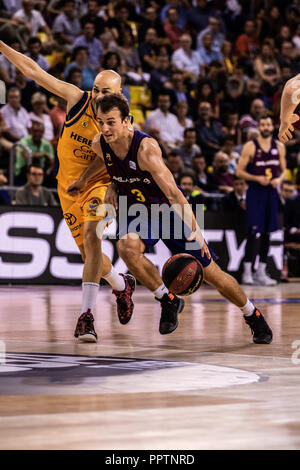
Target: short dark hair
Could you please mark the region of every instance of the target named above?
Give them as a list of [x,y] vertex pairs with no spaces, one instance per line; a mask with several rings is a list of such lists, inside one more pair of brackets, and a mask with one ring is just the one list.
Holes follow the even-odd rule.
[[180,183],[182,179],[182,178],[186,177],[190,177],[192,180],[193,181],[193,185],[195,185],[195,174],[193,170],[185,170],[180,176],[178,180],[179,186],[180,184]]
[[112,94],[108,94],[96,100],[95,104],[96,106],[96,111],[100,110],[104,113],[108,113],[110,111],[116,106],[119,110],[121,115],[122,121],[129,115],[129,105],[127,100],[125,96],[121,94],[114,93]]
[[184,137],[186,137],[187,133],[190,132],[196,132],[196,129],[192,127],[188,127],[190,128],[185,128],[184,133]]
[[280,187],[281,187],[285,184],[290,186],[294,186],[294,184],[291,180],[287,179],[284,179],[281,183]]
[[271,120],[273,124],[273,120],[271,116],[266,114],[265,114],[261,116],[258,121],[260,125],[261,120],[271,119]]
[[76,66],[74,66],[70,68],[66,77],[68,81],[69,80],[70,80],[74,73],[78,73],[82,74],[82,70],[78,67]]
[[72,61],[74,61],[75,60],[78,53],[82,50],[84,50],[88,55],[89,53],[88,48],[84,46],[79,46],[75,47],[72,53],[71,60]]
[[41,165],[37,164],[31,164],[27,166],[27,174],[29,174],[30,173],[32,168],[37,168],[43,170],[43,174],[44,172],[44,170]]
[[28,40],[27,45],[29,46],[35,44],[39,43],[37,44],[41,45],[42,45],[42,44],[41,40],[37,37],[32,37]]

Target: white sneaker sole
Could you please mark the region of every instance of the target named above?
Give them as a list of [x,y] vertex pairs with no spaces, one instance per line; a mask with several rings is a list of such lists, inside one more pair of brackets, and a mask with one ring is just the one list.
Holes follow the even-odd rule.
[[96,343],[97,341],[97,340],[94,335],[90,334],[84,334],[86,335],[82,335],[78,337],[79,340],[83,342],[87,342]]

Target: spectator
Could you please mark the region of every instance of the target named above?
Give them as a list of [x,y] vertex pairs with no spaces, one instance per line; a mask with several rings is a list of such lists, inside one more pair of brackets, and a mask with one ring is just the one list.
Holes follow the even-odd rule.
[[100,37],[100,38],[102,45],[103,53],[103,57],[107,53],[112,51],[116,51],[118,46],[117,45],[111,32],[112,31],[107,31],[103,33],[102,33]]
[[88,52],[88,66],[93,69],[99,72],[101,58],[103,54],[103,50],[102,45],[100,40],[95,37],[95,26],[93,22],[86,22],[83,27],[83,34],[76,38],[72,46],[73,51],[80,46],[86,48]]
[[119,54],[115,51],[110,51],[103,56],[102,65],[102,69],[106,70],[107,69],[113,70],[118,73],[122,76],[125,74],[126,68],[126,67]]
[[87,3],[87,11],[85,15],[81,17],[80,21],[82,29],[86,23],[91,23],[94,25],[95,31],[95,36],[98,37],[102,34],[104,33],[105,27],[105,22],[103,18],[104,17],[99,16],[99,4],[98,0],[89,0]]
[[229,158],[229,173],[230,173],[234,174],[237,166],[237,161],[239,157],[239,153],[234,150],[235,144],[235,140],[234,136],[226,136],[224,139],[221,149]]
[[222,131],[225,137],[231,137],[234,139],[235,145],[239,145],[241,142],[241,133],[238,125],[239,123],[239,116],[237,112],[233,110],[226,115],[225,120],[225,124],[222,128]]
[[64,49],[71,49],[72,44],[79,35],[81,31],[80,21],[76,17],[75,4],[75,0],[65,0],[63,7],[63,13],[59,14],[55,19],[52,30],[60,46]]
[[199,54],[191,49],[192,43],[192,37],[188,34],[182,34],[179,41],[180,45],[178,49],[173,52],[172,57],[172,62],[175,67],[184,74],[184,78],[187,78],[195,82],[200,74],[200,62]]
[[167,157],[166,164],[173,176],[177,184],[184,168],[183,162],[181,158],[178,154],[176,150],[174,149],[169,153]]
[[183,101],[190,102],[190,98],[184,85],[184,75],[181,71],[177,70],[176,70],[172,73],[171,77],[170,90],[172,96],[172,100],[175,104],[179,101]]
[[178,11],[174,8],[169,8],[167,12],[167,19],[164,24],[164,30],[167,37],[168,37],[173,50],[179,49],[180,45],[180,37],[184,34],[184,30],[178,26],[178,18],[179,20]]
[[58,142],[58,139],[64,123],[66,115],[66,101],[60,97],[57,97],[57,103],[52,109],[49,114],[50,117],[53,125],[54,133],[54,137],[53,146],[55,150],[56,150]]
[[176,105],[175,110],[175,114],[177,117],[179,125],[181,131],[179,135],[178,136],[178,140],[182,142],[183,142],[184,138],[184,133],[185,129],[190,128],[193,126],[193,122],[188,116],[187,118],[188,112],[188,105],[186,101],[178,101]]
[[105,24],[105,28],[108,28],[112,33],[116,42],[118,40],[121,34],[124,30],[128,30],[133,32],[131,27],[129,23],[130,13],[130,7],[128,3],[124,2],[116,2],[113,9],[114,11],[114,17],[110,17]]
[[49,141],[52,141],[54,137],[54,133],[53,126],[51,119],[48,114],[47,102],[46,97],[43,93],[37,92],[32,95],[31,102],[33,111],[29,113],[29,118],[30,116],[31,121],[36,121],[42,123],[44,126],[44,133],[43,138]]
[[42,186],[44,174],[43,168],[36,165],[29,165],[27,172],[27,182],[24,187],[19,188],[16,192],[16,205],[41,206],[57,206],[57,202],[56,202],[52,193],[50,190]]
[[48,71],[49,67],[49,63],[47,59],[41,54],[42,44],[39,38],[37,37],[31,37],[28,42],[28,51],[25,55],[29,57],[37,63],[43,70]]
[[216,12],[214,8],[211,4],[212,2],[209,3],[208,0],[196,0],[196,6],[190,7],[187,11],[187,17],[186,15],[188,25],[192,29],[193,33],[197,34],[198,33],[207,27],[209,20],[209,16],[214,16]]
[[195,128],[191,127],[184,130],[184,136],[182,144],[177,148],[177,153],[181,158],[186,168],[192,168],[192,162],[194,157],[201,154],[201,149],[196,143],[196,132]]
[[154,29],[157,33],[160,42],[162,43],[166,42],[166,39],[164,30],[157,13],[157,9],[153,6],[149,6],[149,7],[145,9],[144,18],[143,18],[138,30],[138,39],[139,45],[145,41],[146,33],[149,28]]
[[194,172],[191,170],[187,170],[182,173],[178,179],[178,184],[181,188],[186,199],[189,203],[194,213],[199,216],[199,211],[204,209],[198,205],[207,204],[205,196],[198,190],[200,189],[195,189],[195,181]]
[[213,113],[213,117],[217,119],[219,118],[220,113],[219,104],[212,86],[211,82],[208,80],[200,80],[198,84],[197,95],[197,101],[200,102],[205,101],[210,103],[212,107]]
[[279,6],[273,5],[268,15],[265,16],[262,31],[263,36],[266,37],[266,36],[275,38],[277,37],[281,27],[283,23],[283,19],[280,11],[278,7]]
[[171,83],[170,83],[172,75],[172,70],[171,70],[169,57],[166,55],[161,55],[156,58],[156,65],[150,74],[149,87],[151,89],[152,93],[153,100],[155,101],[160,91],[164,88],[171,88]]
[[199,102],[198,113],[199,118],[196,123],[197,141],[203,152],[206,157],[208,165],[211,165],[214,155],[220,148],[222,143],[223,135],[220,124],[212,117],[213,115],[211,104],[205,101],[200,103]]
[[282,42],[280,53],[278,60],[280,67],[283,67],[283,65],[288,65],[290,66],[292,75],[295,75],[299,73],[299,56],[296,49],[291,41],[287,40],[286,40]]
[[119,37],[119,43],[118,52],[121,58],[126,65],[127,71],[127,81],[134,84],[143,82],[143,73],[140,59],[138,51],[134,44],[135,40],[132,32],[128,30],[124,30]]
[[263,101],[259,99],[254,99],[251,104],[250,110],[250,114],[245,115],[241,117],[239,124],[242,134],[242,135],[243,142],[247,133],[251,128],[258,128],[258,124],[259,118],[265,114],[265,107]]
[[252,72],[253,66],[252,62],[255,57],[257,50],[259,46],[259,42],[257,38],[255,24],[253,20],[248,20],[245,24],[244,29],[244,33],[239,36],[236,41],[235,46],[235,50],[237,57],[243,61],[247,68],[250,74]]
[[269,44],[265,42],[262,46],[260,54],[256,58],[254,62],[254,67],[255,71],[260,79],[262,80],[264,89],[265,89],[267,96],[272,96],[276,90],[276,87],[280,81],[281,75],[280,69],[277,61],[274,57],[274,53]]
[[234,71],[236,60],[234,56],[233,55],[233,51],[232,44],[229,40],[224,40],[221,47],[222,62],[223,66],[226,71],[227,74],[232,75]]
[[285,237],[285,241],[289,243],[295,243],[300,244],[300,195],[295,195],[297,196],[287,199],[284,209],[284,217]]
[[34,9],[34,0],[22,0],[22,8],[13,15],[13,19],[18,19],[23,21],[28,31],[28,36],[36,36],[40,30],[46,33],[49,39],[52,39],[52,32],[46,23],[43,17],[40,12]]
[[240,114],[241,115],[250,113],[250,109],[252,102],[253,104],[253,100],[257,98],[262,99],[262,95],[260,87],[260,82],[256,80],[252,79],[249,79],[246,84],[246,87],[241,97],[239,98],[238,107]]
[[293,43],[296,47],[298,52],[298,56],[300,53],[300,23],[299,23],[296,30],[294,35],[292,39]]
[[278,49],[281,49],[282,47],[283,42],[288,41],[286,42],[291,42],[291,33],[290,29],[286,24],[282,25],[279,32],[276,36],[276,45]]
[[70,83],[78,87],[79,88],[83,88],[82,83],[82,70],[77,66],[72,66],[69,70],[67,78],[68,83]]
[[162,24],[167,20],[167,12],[168,12],[170,8],[172,8],[178,11],[178,19],[177,26],[181,28],[183,30],[185,29],[186,17],[186,11],[185,7],[190,5],[189,4],[187,0],[179,1],[181,0],[169,0],[167,4],[162,9],[160,13],[160,20]]
[[178,139],[178,135],[180,135],[181,129],[176,116],[169,111],[171,106],[171,102],[169,94],[165,92],[162,92],[158,94],[157,109],[150,113],[146,119],[144,128],[146,132],[150,127],[157,126],[160,130],[160,134],[163,141],[168,145],[173,146],[177,143]]
[[208,66],[209,65],[214,61],[222,62],[222,58],[221,53],[212,49],[213,41],[213,37],[211,33],[205,33],[202,38],[202,45],[199,49],[198,51],[200,59],[200,65],[204,67]]
[[33,94],[39,90],[38,86],[33,80],[29,80],[23,75],[19,69],[16,69],[16,77],[14,85],[15,86],[20,90],[21,96],[21,104],[27,111],[31,110],[31,98]]
[[246,198],[247,184],[245,180],[234,176],[233,179],[233,190],[222,199],[223,210],[235,213],[239,217],[245,215],[246,205]]
[[225,38],[224,34],[221,32],[221,28],[220,19],[213,16],[209,18],[209,22],[207,27],[198,34],[197,39],[197,49],[200,50],[203,45],[203,37],[206,33],[210,33],[212,36],[213,43],[212,44],[212,49],[218,53],[220,53],[223,42]]
[[97,73],[94,68],[90,67],[88,64],[88,49],[83,46],[78,46],[73,50],[71,63],[65,68],[64,74],[67,80],[69,80],[69,73],[71,68],[76,67],[80,69],[82,73],[82,81],[81,85],[84,90],[91,90],[93,85],[94,80]]
[[217,192],[218,190],[218,185],[214,181],[212,174],[207,171],[207,167],[206,160],[204,155],[194,155],[192,163],[192,168],[195,174],[196,182],[197,187],[201,189],[204,193]]
[[213,177],[214,181],[218,186],[219,191],[223,192],[227,194],[233,191],[233,175],[229,171],[229,156],[222,151],[218,151],[215,155],[213,163],[214,169],[213,173]]
[[148,134],[152,137],[157,140],[157,141],[162,153],[162,158],[166,161],[168,157],[169,150],[166,145],[164,141],[161,138],[160,134],[160,130],[157,126],[153,126],[148,130]]
[[1,108],[1,113],[3,118],[5,122],[6,127],[11,131],[11,134],[15,140],[19,140],[23,137],[28,135],[28,130],[31,126],[31,123],[29,115],[25,108],[21,107],[21,95],[20,91],[17,87],[13,86],[8,90],[7,95],[7,99],[8,103]]
[[[49,176],[54,168],[54,152],[51,144],[47,140],[43,138],[44,130],[44,124],[33,120],[29,135],[21,139],[20,142],[28,148],[31,152],[32,163],[36,163],[44,169]],[[27,164],[28,153],[24,149],[18,148],[16,154],[15,174],[19,182],[24,178]]]
[[[4,81],[6,85],[8,85],[14,83],[16,78],[16,68],[4,55],[0,55],[0,79]],[[11,42],[8,42],[8,45],[14,49],[19,52],[20,50],[20,42],[15,39],[12,39]]]
[[138,48],[140,58],[142,64],[142,68],[144,72],[150,73],[155,66],[156,62],[155,46],[157,43],[157,34],[155,28],[147,28],[145,35],[145,41],[140,44]]
[[280,188],[279,199],[279,210],[282,212],[284,209],[288,200],[292,198],[297,195],[295,188],[295,186],[291,180],[287,179],[286,179],[281,182]]

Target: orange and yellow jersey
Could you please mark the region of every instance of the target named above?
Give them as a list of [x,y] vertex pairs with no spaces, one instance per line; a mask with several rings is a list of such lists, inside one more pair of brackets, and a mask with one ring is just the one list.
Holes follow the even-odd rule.
[[[83,96],[80,100],[70,111],[66,118],[62,128],[58,144],[57,151],[59,162],[59,170],[57,176],[58,182],[61,188],[66,189],[74,180],[78,179],[95,158],[99,158],[91,148],[94,136],[99,133],[99,128],[97,120],[91,104],[91,92],[84,92]],[[110,179],[106,169],[104,169],[92,178],[85,189],[88,191],[91,187],[109,183]]]

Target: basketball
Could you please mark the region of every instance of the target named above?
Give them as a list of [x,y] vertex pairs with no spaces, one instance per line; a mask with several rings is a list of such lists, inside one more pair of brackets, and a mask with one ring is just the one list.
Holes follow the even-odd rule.
[[164,283],[171,293],[181,295],[191,295],[201,286],[204,276],[203,268],[200,262],[196,258],[189,254],[177,254],[173,256],[163,265],[162,276]]

